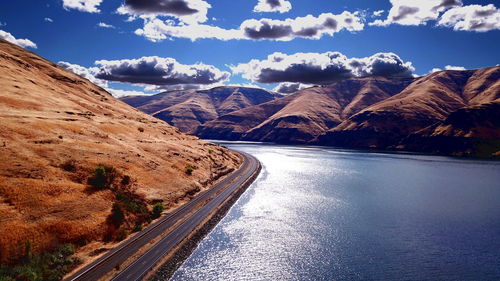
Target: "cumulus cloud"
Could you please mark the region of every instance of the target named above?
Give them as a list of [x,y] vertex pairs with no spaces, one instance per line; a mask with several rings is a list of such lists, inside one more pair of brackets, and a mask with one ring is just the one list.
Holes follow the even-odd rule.
[[410,25],[422,25],[428,23],[426,21],[435,20],[439,17],[440,13],[450,8],[463,5],[461,0],[417,0],[419,1],[411,0],[390,0],[392,6],[389,12],[387,19],[383,20],[379,20],[369,23],[369,25],[386,26],[391,24]]
[[187,65],[181,64],[172,58],[150,57],[142,57],[137,59],[111,60],[102,60],[96,61],[94,67],[86,67],[62,61],[57,64],[79,75],[104,88],[108,89],[108,82],[118,82],[127,83],[144,86],[146,91],[170,90],[179,89],[197,89],[201,87],[208,87],[220,85],[228,80],[230,76],[229,72],[222,71],[211,65],[199,64]]
[[[445,70],[456,70],[461,71],[466,70],[466,68],[461,66],[457,66],[447,65],[444,67],[444,71]],[[437,71],[442,71],[443,69],[439,68],[434,68],[430,71],[430,73],[439,72]]]
[[376,10],[378,11],[374,11],[372,15],[373,17],[377,17],[381,16],[384,12],[384,10]]
[[152,19],[145,19],[144,27],[135,31],[135,34],[146,37],[149,41],[157,42],[169,38],[186,38],[192,40],[212,38],[222,40],[236,40],[234,39],[288,41],[298,38],[318,39],[325,35],[333,36],[333,34],[344,30],[352,32],[359,31],[364,28],[363,20],[358,13],[352,13],[346,11],[337,15],[329,13],[322,14],[317,17],[310,15],[293,19],[275,20],[263,18],[258,20],[254,19],[246,20],[242,23],[238,29],[226,29],[214,26],[202,24],[182,25],[177,25],[171,21],[163,21],[156,18]]
[[99,13],[100,11],[97,7],[101,4],[102,0],[63,0],[63,7],[67,10],[71,9],[75,9],[84,12],[95,13]]
[[153,94],[154,93],[149,94],[141,91],[127,90],[116,89],[110,88],[105,88],[108,92],[112,94],[114,97],[119,98],[127,96],[144,96]]
[[45,18],[44,19],[45,22],[49,22],[52,23],[53,21],[51,18],[47,17]]
[[455,30],[459,30],[483,32],[500,29],[500,9],[496,8],[493,4],[483,6],[479,5],[469,5],[467,6],[454,8],[447,11],[442,15],[438,23],[439,26],[451,27]]
[[107,24],[103,22],[100,22],[96,25],[99,27],[111,29],[114,29],[115,27],[115,26],[108,24]]
[[273,89],[273,91],[284,94],[290,94],[306,88],[312,87],[313,86],[312,84],[294,83],[287,82],[283,82],[279,84]]
[[104,60],[95,61],[99,67],[99,71],[95,76],[100,79],[111,81],[160,86],[183,85],[208,85],[221,82],[228,80],[230,76],[229,72],[222,71],[215,67],[210,65],[201,64],[185,65],[178,62],[172,58],[153,57],[144,57],[136,59],[112,60],[114,61]]
[[253,11],[256,12],[276,12],[283,13],[287,12],[292,9],[292,5],[289,1],[285,0],[259,0]]
[[249,62],[230,67],[234,74],[241,74],[244,78],[261,83],[278,83],[287,82],[307,84],[329,84],[342,79],[353,77],[376,76],[407,77],[412,77],[412,73],[414,69],[411,62],[405,62],[397,55],[393,53],[378,53],[369,57],[361,58],[350,58],[338,52],[314,53],[298,53],[290,55],[277,52],[270,55],[264,60],[252,60]]
[[57,64],[87,79],[93,83],[103,88],[107,88],[108,84],[106,80],[99,79],[95,77],[98,72],[99,72],[99,68],[95,67],[91,67],[89,68],[63,61],[61,61]]
[[391,0],[392,7],[386,20],[376,20],[368,25],[385,26],[392,24],[409,25],[422,25],[426,24],[430,21],[437,21],[437,26],[450,27],[457,31],[460,30],[482,32],[500,29],[500,9],[496,8],[494,4],[484,5],[469,5],[463,6],[462,0],[422,0],[418,1],[410,0]]
[[139,91],[132,91],[126,90],[116,89],[109,87],[108,82],[104,80],[96,78],[95,75],[99,72],[99,68],[95,67],[91,67],[89,68],[67,62],[61,61],[57,64],[73,72],[74,73],[79,75],[104,89],[110,93],[115,97],[118,98],[126,96],[141,95],[147,95],[146,93]]
[[35,43],[28,39],[16,39],[11,33],[1,30],[0,31],[0,38],[1,38],[11,43],[15,44],[24,48],[31,48],[36,49],[37,47],[37,45]]
[[[146,93],[142,91],[117,89],[109,87],[108,81],[102,79],[96,78],[96,76],[100,70],[98,67],[86,67],[74,64],[67,62],[61,61],[57,64],[87,79],[97,85],[101,87],[110,93],[117,98],[127,96],[148,95],[152,93]],[[156,92],[162,90],[154,86],[146,86],[143,91],[150,92]]]
[[241,31],[236,29],[224,29],[219,27],[203,24],[181,25],[176,25],[170,21],[163,21],[156,18],[154,19],[146,19],[145,21],[144,28],[135,30],[135,34],[142,36],[153,42],[159,42],[168,38],[186,38],[194,41],[200,39],[216,39],[225,41],[235,39],[245,39]]
[[132,16],[154,17],[161,16],[169,16],[174,17],[186,23],[207,22],[207,15],[208,9],[212,7],[209,3],[203,0],[125,0],[122,6],[119,7],[117,11],[120,14],[124,14]]

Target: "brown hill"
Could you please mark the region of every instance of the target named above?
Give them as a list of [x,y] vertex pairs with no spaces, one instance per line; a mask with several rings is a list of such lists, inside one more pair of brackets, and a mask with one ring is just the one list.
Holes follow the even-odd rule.
[[212,122],[208,122],[197,130],[196,134],[203,138],[226,139],[239,139],[259,141],[290,143],[304,143],[312,141],[321,134],[341,123],[364,108],[386,99],[398,93],[414,80],[413,79],[397,78],[369,77],[371,78],[355,78],[342,81],[328,86],[308,88],[286,97],[262,104],[227,114]]
[[[50,249],[62,243],[85,244],[91,241],[110,239],[128,233],[135,223],[147,223],[153,202],[163,202],[167,208],[172,208],[238,166],[241,160],[236,154],[224,148],[181,133],[166,123],[137,110],[114,98],[102,89],[88,81],[36,55],[0,39],[0,169],[0,263],[13,263],[25,253],[28,244],[34,252]],[[122,224],[116,222],[117,216],[111,216],[113,206],[113,215],[119,211],[125,216]]]
[[122,101],[160,119],[165,121],[186,133],[193,134],[198,126],[231,112],[254,105],[264,103],[282,96],[265,90],[255,88],[237,87],[218,87],[210,90],[190,90],[166,92],[150,96],[134,96],[122,98]]
[[481,157],[490,157],[493,155],[499,157],[500,139],[500,101],[488,103],[466,107],[453,112],[444,120],[414,133],[403,140],[399,148],[408,150],[459,155],[469,155]]
[[[411,134],[418,134],[437,135],[445,133],[449,136],[453,135],[461,138],[472,137],[471,132],[484,132],[480,134],[474,133],[480,140],[495,135],[495,129],[487,124],[495,114],[496,106],[481,106],[500,100],[500,67],[493,67],[479,70],[461,71],[443,71],[431,74],[420,78],[400,93],[379,103],[366,108],[334,128],[319,138],[319,143],[337,146],[349,147],[396,148],[410,148],[414,150],[427,150],[415,143],[405,146],[400,146],[402,140]],[[419,133],[418,132],[429,126],[434,126],[435,132],[430,132],[430,128]],[[480,116],[471,124],[468,119],[476,115]],[[487,132],[479,128],[483,125],[491,127]],[[416,135],[412,139],[416,141]]]

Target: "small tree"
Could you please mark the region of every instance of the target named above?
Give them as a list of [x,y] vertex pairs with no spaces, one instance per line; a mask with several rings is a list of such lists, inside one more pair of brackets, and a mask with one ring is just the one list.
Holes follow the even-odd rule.
[[116,170],[112,167],[107,166],[103,165],[98,165],[92,174],[93,175],[89,178],[88,183],[93,186],[100,189],[107,188],[111,188],[114,181],[117,175]]
[[120,226],[123,222],[125,218],[125,216],[121,204],[117,202],[115,202],[112,207],[111,219],[112,223],[116,226]]
[[151,217],[154,219],[160,217],[164,209],[164,205],[161,203],[156,203],[153,205],[153,209]]
[[194,167],[190,165],[186,167],[186,171],[185,171],[187,175],[192,175],[193,171],[194,171]]

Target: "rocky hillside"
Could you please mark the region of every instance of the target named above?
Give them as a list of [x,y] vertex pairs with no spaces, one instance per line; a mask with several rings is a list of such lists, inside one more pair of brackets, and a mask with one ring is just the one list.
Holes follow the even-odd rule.
[[255,88],[235,87],[218,87],[210,90],[191,90],[166,92],[150,96],[134,96],[122,98],[122,101],[160,119],[165,121],[178,128],[183,132],[192,134],[196,131],[197,127],[207,122],[234,111],[273,100],[282,96],[265,90]]
[[103,240],[112,241],[121,239],[132,231],[150,222],[153,204],[160,202],[168,209],[178,205],[240,165],[241,160],[236,154],[224,148],[182,133],[177,129],[118,100],[94,84],[30,52],[0,39],[0,160],[0,248],[0,259],[1,265],[14,263],[25,254],[51,250],[62,244],[70,243],[82,249]]
[[208,122],[197,130],[196,134],[203,138],[238,140],[249,140],[288,143],[304,143],[311,142],[328,130],[338,125],[363,109],[386,99],[400,92],[411,83],[414,79],[378,77],[374,78],[355,78],[342,81],[328,86],[308,88],[297,92],[289,96],[269,102],[227,114],[214,121]]
[[[498,122],[498,102],[500,102],[500,67],[493,67],[479,70],[461,71],[443,71],[431,74],[420,78],[398,94],[388,99],[368,107],[330,130],[318,139],[321,144],[346,147],[367,148],[384,148],[409,149],[418,151],[460,154],[466,154],[476,151],[473,155],[495,153],[500,147],[491,147],[485,151],[478,152],[475,148],[479,140],[498,140],[499,129]],[[464,144],[461,147],[450,145],[445,140],[453,141]],[[427,144],[421,143],[425,139]]]

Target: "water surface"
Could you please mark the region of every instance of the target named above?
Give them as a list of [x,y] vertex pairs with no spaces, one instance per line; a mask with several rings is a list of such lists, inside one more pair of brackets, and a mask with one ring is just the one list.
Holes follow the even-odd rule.
[[259,177],[233,207],[228,214],[204,240],[174,275],[174,280],[500,280],[500,162],[465,160],[447,157],[370,153],[309,147],[224,143],[231,148],[247,152],[258,158],[264,166]]

